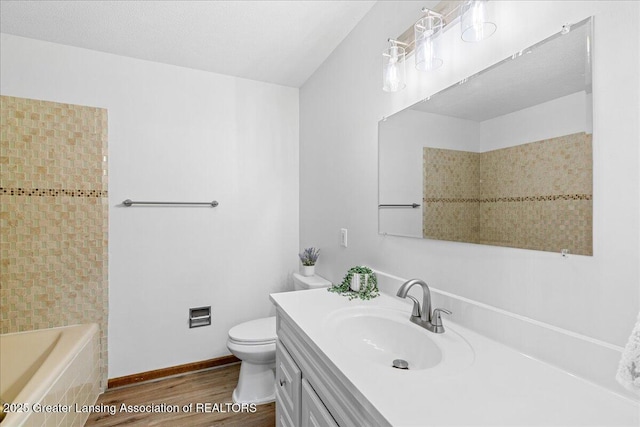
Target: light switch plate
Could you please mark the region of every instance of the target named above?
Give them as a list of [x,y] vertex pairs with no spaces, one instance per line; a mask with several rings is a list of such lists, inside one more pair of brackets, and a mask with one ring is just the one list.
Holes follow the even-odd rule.
[[340,242],[341,246],[346,248],[347,246],[347,229],[343,228],[339,231],[341,232]]

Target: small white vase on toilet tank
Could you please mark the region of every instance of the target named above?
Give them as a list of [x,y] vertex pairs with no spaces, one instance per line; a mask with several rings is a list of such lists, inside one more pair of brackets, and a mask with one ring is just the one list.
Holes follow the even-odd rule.
[[302,275],[306,277],[310,277],[314,275],[315,271],[315,266],[304,266],[303,264],[302,269]]

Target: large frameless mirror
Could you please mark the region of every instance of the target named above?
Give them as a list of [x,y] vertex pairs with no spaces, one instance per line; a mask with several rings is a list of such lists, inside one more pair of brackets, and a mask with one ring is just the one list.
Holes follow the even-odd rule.
[[586,255],[592,255],[592,66],[592,17],[562,31],[426,99],[381,121],[379,127],[379,232],[383,234],[511,247]]

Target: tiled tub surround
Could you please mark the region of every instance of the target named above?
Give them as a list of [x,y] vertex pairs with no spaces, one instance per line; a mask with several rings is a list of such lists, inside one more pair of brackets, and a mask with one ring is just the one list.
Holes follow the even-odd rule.
[[425,147],[423,152],[424,162],[424,196],[423,235],[427,238],[487,244],[557,252],[567,248],[572,254],[592,255],[592,135],[584,132],[482,153],[448,150]]
[[[89,324],[0,335],[0,391],[2,400],[17,405],[26,405],[30,411],[9,412],[1,425],[6,426],[82,426],[90,414],[88,410],[83,412],[83,406],[94,405],[101,391],[100,335],[98,325]],[[64,412],[42,409],[46,405],[69,408],[69,412]]]
[[0,333],[10,333],[78,324],[95,323],[99,324],[102,387],[106,386],[107,364],[107,243],[108,221],[107,188],[107,113],[105,109],[2,96],[1,101],[0,188],[0,248],[1,254]]
[[[278,308],[279,324],[295,325],[296,330],[278,327],[279,341],[296,348],[286,348],[294,355],[307,357],[306,361],[295,360],[303,371],[302,377],[315,382],[312,386],[331,414],[343,426],[364,425],[353,420],[356,413],[367,419],[366,425],[395,426],[493,425],[636,426],[640,423],[640,403],[629,396],[614,393],[598,385],[514,349],[504,334],[519,327],[501,313],[492,313],[467,301],[452,302],[443,294],[434,292],[434,307],[446,307],[457,311],[443,320],[446,331],[439,339],[449,340],[446,334],[458,334],[468,342],[474,353],[473,363],[451,370],[439,369],[440,364],[431,369],[402,371],[366,358],[356,357],[341,346],[333,327],[328,327],[330,316],[348,308],[396,310],[406,314],[406,324],[411,328],[420,328],[409,322],[412,302],[394,297],[401,279],[379,274],[382,296],[368,301],[354,300],[321,290],[272,294],[271,298]],[[538,325],[520,330],[519,341],[531,340],[530,346],[545,346],[544,351],[556,353],[558,357],[579,357],[573,362],[581,368],[588,363],[605,361],[600,351],[597,355],[574,353],[570,351],[590,349],[562,339],[550,340],[544,332],[532,333]],[[471,328],[479,320],[488,321],[486,328],[496,330],[488,336]],[[346,402],[353,410],[345,413],[342,402]],[[450,357],[443,351],[443,364]],[[509,323],[501,328],[501,319]],[[420,293],[410,293],[421,299]],[[348,398],[341,394],[346,390]]]

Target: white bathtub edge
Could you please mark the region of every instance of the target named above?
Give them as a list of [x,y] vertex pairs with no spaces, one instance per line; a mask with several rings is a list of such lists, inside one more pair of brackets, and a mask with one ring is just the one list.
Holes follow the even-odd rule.
[[[96,323],[90,323],[52,328],[48,328],[54,330],[62,329],[66,330],[62,335],[49,356],[18,394],[12,403],[27,404],[30,409],[33,404],[40,403],[84,348],[91,343],[93,337],[98,334],[99,328]],[[3,421],[3,425],[22,426],[35,414],[31,411],[26,413],[22,412],[8,413]],[[34,333],[42,330],[12,333],[5,335],[10,335]]]

